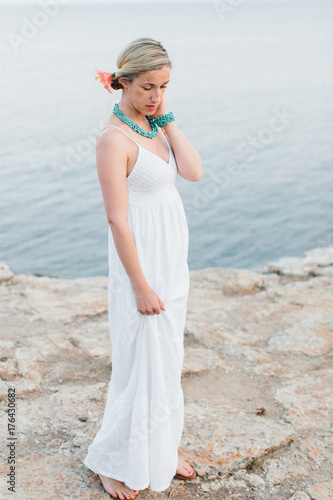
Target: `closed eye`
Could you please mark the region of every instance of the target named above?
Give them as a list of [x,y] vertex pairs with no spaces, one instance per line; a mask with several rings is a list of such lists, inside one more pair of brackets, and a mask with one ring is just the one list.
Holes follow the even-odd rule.
[[[151,90],[151,87],[149,88],[144,87],[144,90]],[[161,88],[167,88],[166,84],[165,86],[161,86]]]

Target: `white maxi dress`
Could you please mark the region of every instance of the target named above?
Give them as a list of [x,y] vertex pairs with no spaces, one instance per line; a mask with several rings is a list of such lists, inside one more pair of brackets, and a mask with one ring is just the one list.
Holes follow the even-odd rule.
[[171,146],[160,129],[169,149],[169,163],[138,144],[138,156],[134,168],[127,178],[128,200],[128,223],[134,238],[138,257],[143,273],[149,285],[163,301],[166,310],[154,315],[144,315],[138,311],[134,292],[129,278],[117,253],[110,227],[108,234],[109,275],[108,280],[108,304],[110,335],[112,347],[112,370],[104,413],[100,429],[89,447],[84,463],[93,472],[122,481],[132,489],[143,490],[149,486],[154,491],[163,491],[170,486],[178,465],[178,452],[184,424],[184,396],[181,385],[181,376],[184,353],[184,331],[190,282],[187,258],[189,238],[187,221],[182,200],[175,185],[178,173],[176,161]]

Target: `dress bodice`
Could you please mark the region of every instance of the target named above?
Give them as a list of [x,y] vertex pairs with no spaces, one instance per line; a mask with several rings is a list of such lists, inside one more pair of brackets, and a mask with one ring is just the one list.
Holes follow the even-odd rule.
[[167,144],[169,151],[169,162],[165,161],[157,155],[148,150],[139,144],[131,137],[119,127],[110,124],[108,127],[114,127],[120,130],[132,140],[138,147],[138,153],[136,162],[131,172],[126,179],[128,191],[128,204],[148,204],[159,199],[163,199],[176,191],[175,185],[178,173],[176,161],[171,147],[166,137],[162,134]]

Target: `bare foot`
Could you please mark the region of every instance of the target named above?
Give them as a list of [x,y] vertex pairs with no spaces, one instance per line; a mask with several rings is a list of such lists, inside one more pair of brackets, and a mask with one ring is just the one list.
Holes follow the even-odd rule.
[[110,494],[114,498],[127,499],[131,499],[136,497],[139,492],[131,489],[122,482],[102,475],[98,474],[104,487],[106,492]]
[[176,472],[176,474],[180,474],[186,476],[191,476],[194,471],[193,469],[188,462],[186,462],[183,458],[179,458],[178,461],[179,462],[178,465]]

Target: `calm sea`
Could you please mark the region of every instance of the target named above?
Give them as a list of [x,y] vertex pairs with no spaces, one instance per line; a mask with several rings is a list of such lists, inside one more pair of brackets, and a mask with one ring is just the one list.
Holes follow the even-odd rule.
[[178,126],[201,154],[204,174],[199,183],[190,183],[179,177],[177,184],[187,214],[190,233],[189,268],[196,269],[215,266],[260,269],[268,262],[283,256],[298,256],[310,248],[333,245],[332,205],[333,121],[333,3],[328,1],[274,0],[226,0],[197,2],[133,2],[81,3],[66,1],[44,1],[1,6],[1,147],[0,202],[1,258],[17,273],[39,273],[71,278],[107,274],[107,225],[95,164],[95,138],[104,121],[110,116],[114,103],[120,101],[121,90],[109,95],[95,80],[95,67],[111,72],[115,69],[117,55],[127,43],[139,37],[148,36],[162,41],[173,63],[170,83],[166,92],[168,108],[174,112]]

